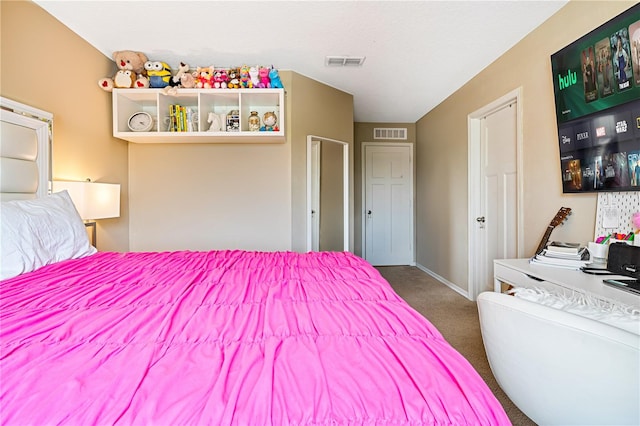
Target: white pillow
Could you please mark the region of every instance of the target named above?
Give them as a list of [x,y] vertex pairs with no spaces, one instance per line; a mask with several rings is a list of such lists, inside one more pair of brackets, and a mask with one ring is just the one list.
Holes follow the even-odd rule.
[[0,280],[16,276],[22,273],[33,271],[45,265],[69,259],[78,258],[93,254],[98,250],[90,245],[85,227],[69,195],[66,190],[46,197],[31,200],[5,201],[1,203],[0,213],[1,225],[1,237]]

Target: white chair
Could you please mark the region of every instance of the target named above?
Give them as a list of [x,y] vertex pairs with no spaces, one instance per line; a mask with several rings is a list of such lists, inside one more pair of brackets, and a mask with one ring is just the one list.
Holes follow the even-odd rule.
[[629,331],[588,318],[504,294],[485,291],[477,299],[482,336],[491,369],[499,385],[518,408],[539,425],[640,425],[640,336]]

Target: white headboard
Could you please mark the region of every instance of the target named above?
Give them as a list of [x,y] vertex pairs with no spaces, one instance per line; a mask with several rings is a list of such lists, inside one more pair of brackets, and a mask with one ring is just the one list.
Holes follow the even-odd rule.
[[51,153],[53,114],[1,97],[0,98],[0,200],[5,201],[10,200],[35,198],[47,195],[49,191],[51,176]]

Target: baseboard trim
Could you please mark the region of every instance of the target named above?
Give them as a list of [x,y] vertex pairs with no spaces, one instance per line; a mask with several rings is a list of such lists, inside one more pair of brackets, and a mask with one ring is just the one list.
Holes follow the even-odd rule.
[[434,278],[461,295],[470,300],[472,300],[469,295],[468,291],[461,290],[461,288],[432,271],[420,264],[416,262],[416,267]]

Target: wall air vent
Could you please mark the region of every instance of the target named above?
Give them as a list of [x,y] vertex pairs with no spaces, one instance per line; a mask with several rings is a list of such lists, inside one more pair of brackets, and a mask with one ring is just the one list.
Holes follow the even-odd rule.
[[362,66],[365,59],[365,57],[347,56],[325,56],[325,65],[333,67],[356,66]]
[[407,128],[373,128],[373,138],[377,140],[381,139],[390,140],[407,140]]

